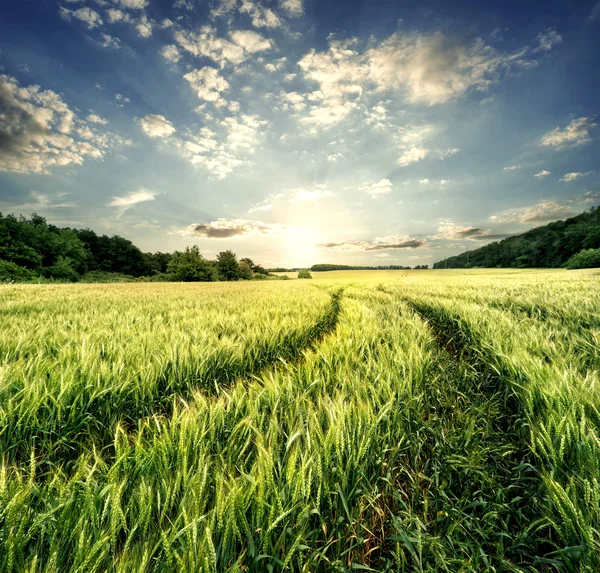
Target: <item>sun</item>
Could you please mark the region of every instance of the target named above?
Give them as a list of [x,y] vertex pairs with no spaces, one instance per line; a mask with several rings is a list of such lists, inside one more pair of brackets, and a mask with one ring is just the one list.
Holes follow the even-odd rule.
[[322,234],[319,230],[312,228],[288,227],[285,232],[284,239],[285,260],[289,261],[290,266],[297,267],[308,267],[317,262],[319,249],[317,245],[321,240]]

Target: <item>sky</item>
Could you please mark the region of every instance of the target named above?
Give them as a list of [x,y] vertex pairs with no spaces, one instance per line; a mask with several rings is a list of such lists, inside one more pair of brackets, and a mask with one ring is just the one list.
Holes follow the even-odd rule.
[[125,236],[145,251],[171,252],[196,244],[208,259],[227,248],[267,266],[306,266],[323,262],[363,265],[423,265],[585,211],[600,201],[600,2],[544,0],[540,1],[274,0],[3,0],[0,4],[0,213],[41,214],[54,224]]

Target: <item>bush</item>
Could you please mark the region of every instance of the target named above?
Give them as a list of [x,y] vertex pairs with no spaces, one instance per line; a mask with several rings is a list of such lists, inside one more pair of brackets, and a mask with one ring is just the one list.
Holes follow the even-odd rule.
[[298,271],[298,279],[312,279],[312,276],[309,270],[305,269]]
[[579,252],[572,256],[566,263],[566,268],[571,270],[575,269],[594,268],[600,268],[600,249],[587,249]]
[[80,282],[87,283],[121,283],[134,282],[134,277],[119,273],[103,271],[90,271],[81,277]]
[[72,282],[77,282],[80,277],[79,273],[72,267],[72,259],[68,257],[59,256],[55,264],[48,268],[48,276],[55,279],[64,280]]
[[0,260],[0,281],[13,281],[20,282],[32,280],[37,277],[36,273],[12,262]]
[[215,264],[207,260],[201,255],[197,246],[187,247],[184,252],[175,252],[169,262],[167,269],[168,274],[172,274],[175,281],[185,282],[212,281],[218,280],[218,272]]

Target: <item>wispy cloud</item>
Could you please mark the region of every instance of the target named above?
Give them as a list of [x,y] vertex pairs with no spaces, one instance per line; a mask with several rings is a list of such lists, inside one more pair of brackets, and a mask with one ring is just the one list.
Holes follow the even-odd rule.
[[572,172],[564,174],[560,181],[567,182],[575,181],[576,180],[593,174],[593,171],[589,170],[591,171],[583,172]]
[[107,206],[121,208],[123,211],[140,203],[155,200],[157,193],[148,190],[144,188],[140,188],[139,190],[131,192],[124,196],[114,196],[112,200]]
[[590,130],[597,126],[592,117],[581,117],[573,120],[564,128],[557,127],[541,137],[538,145],[552,147],[559,149],[568,146],[577,146],[582,145],[591,141]]

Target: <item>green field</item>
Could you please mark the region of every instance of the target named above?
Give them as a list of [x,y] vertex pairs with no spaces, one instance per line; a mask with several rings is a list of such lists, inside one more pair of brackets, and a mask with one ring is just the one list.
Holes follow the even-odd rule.
[[597,271],[450,271],[369,271],[313,273],[314,280],[219,283],[146,283],[91,285],[5,285],[0,288],[0,572],[76,572],[479,571],[600,571],[600,276]]

